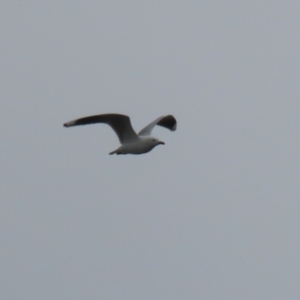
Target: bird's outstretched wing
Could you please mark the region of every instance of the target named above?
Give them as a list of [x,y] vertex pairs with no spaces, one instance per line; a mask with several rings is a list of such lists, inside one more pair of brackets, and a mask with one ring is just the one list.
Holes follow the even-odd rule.
[[138,134],[140,136],[150,135],[153,128],[157,125],[164,127],[172,131],[175,131],[177,126],[177,122],[173,115],[166,115],[168,116],[163,116],[158,118],[152,122],[140,131]]
[[65,127],[68,127],[80,125],[84,125],[98,123],[104,123],[110,125],[117,135],[119,139],[121,144],[128,143],[138,139],[137,135],[133,129],[131,124],[130,119],[127,115],[115,114],[104,114],[100,115],[89,116],[71,121],[64,124]]

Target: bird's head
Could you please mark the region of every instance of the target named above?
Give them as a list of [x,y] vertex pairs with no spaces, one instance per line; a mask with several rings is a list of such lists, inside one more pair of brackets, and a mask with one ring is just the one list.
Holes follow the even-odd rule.
[[164,142],[159,140],[159,139],[152,137],[151,137],[149,142],[155,147],[155,146],[160,145],[165,145],[165,143]]

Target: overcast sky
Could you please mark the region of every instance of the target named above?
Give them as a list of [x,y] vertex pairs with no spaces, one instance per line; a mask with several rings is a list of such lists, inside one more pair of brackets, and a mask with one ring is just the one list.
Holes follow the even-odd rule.
[[[128,300],[242,300],[298,300],[300,296],[300,163],[299,159],[300,85],[300,4],[296,1],[153,1],[2,1],[0,5],[0,133],[1,137],[0,224],[0,298],[4,300],[79,300],[83,299]],[[100,124],[66,129],[62,124],[75,118],[110,112],[128,114],[131,118],[133,127],[138,130],[161,115],[172,114],[178,119],[178,129],[174,133],[160,127],[154,129],[153,134],[167,143],[144,155],[111,156],[107,154],[120,146],[117,137],[108,126]]]

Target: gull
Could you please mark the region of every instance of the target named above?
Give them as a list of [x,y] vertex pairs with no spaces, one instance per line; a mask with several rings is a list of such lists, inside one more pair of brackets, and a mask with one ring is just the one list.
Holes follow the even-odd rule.
[[137,134],[132,127],[130,119],[127,115],[117,114],[102,114],[100,115],[96,115],[85,117],[70,121],[64,124],[64,127],[68,127],[80,125],[84,125],[98,123],[104,123],[110,126],[115,132],[119,139],[121,146],[115,150],[109,153],[110,155],[115,154],[143,154],[148,152],[158,145],[164,145],[165,143],[154,137],[151,134],[152,129],[157,125],[164,127],[172,131],[176,131],[177,122],[173,115],[162,116],[158,118],[149,124],[145,127]]

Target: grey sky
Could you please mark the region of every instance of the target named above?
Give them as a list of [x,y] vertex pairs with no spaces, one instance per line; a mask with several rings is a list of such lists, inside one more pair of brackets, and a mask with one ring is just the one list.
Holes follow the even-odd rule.
[[[300,229],[299,144],[300,4],[295,1],[161,1],[12,1],[2,1],[0,5],[0,53],[1,145],[0,218],[1,234],[0,263],[0,298],[9,300],[96,299],[123,300],[178,299],[237,300],[300,299]],[[174,114],[179,122],[176,133],[157,127],[152,133],[167,143],[144,156],[108,156],[120,144],[111,129],[103,124],[66,129],[61,125],[66,121],[91,114],[117,112],[130,115],[134,127],[138,130],[160,115]]]

